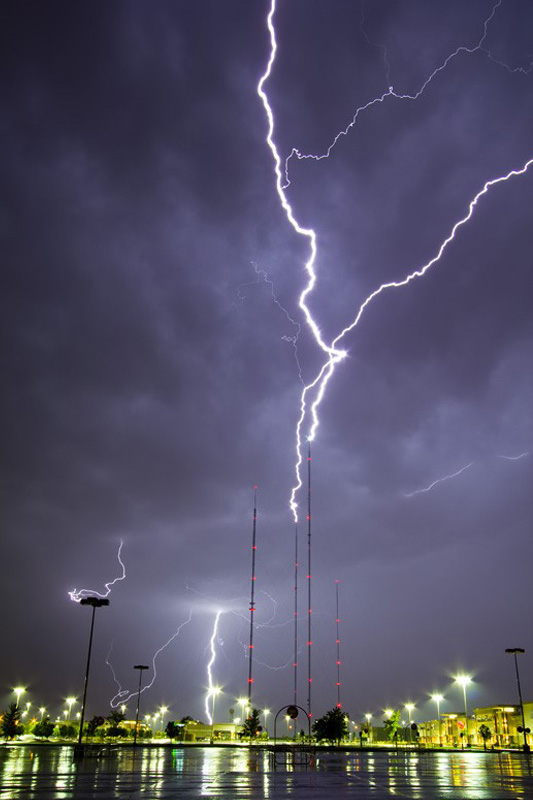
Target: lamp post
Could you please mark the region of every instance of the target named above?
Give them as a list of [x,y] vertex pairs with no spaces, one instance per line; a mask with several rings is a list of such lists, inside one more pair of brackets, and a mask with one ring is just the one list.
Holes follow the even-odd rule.
[[523,748],[524,752],[530,752],[530,747],[527,741],[527,735],[528,729],[526,729],[522,696],[520,680],[518,666],[517,655],[525,653],[525,649],[521,648],[507,648],[505,652],[514,656],[515,669],[519,698],[522,722],[522,729],[524,740],[524,744]]
[[469,727],[468,722],[467,701],[466,688],[472,681],[471,677],[466,675],[460,675],[455,678],[457,683],[462,686],[464,699],[465,719],[466,736],[467,748],[469,745]]
[[410,736],[409,737],[410,743],[412,743],[412,737],[411,718],[411,714],[414,709],[415,709],[415,705],[413,703],[409,702],[410,703],[405,704],[404,708],[408,711],[409,729]]
[[41,707],[39,708],[40,716],[40,720],[42,723],[44,715],[46,708],[45,707]]
[[212,701],[211,722],[211,745],[214,741],[214,731],[215,709],[215,702],[216,698],[222,691],[220,687],[214,686],[211,690]]
[[368,731],[368,739],[369,743],[373,740],[371,724],[372,714],[370,713],[365,713],[365,717]]
[[138,726],[139,716],[140,698],[141,692],[142,672],[150,668],[146,665],[139,664],[134,666],[134,669],[139,670],[139,680],[137,698],[136,717],[134,733],[134,745],[136,745],[137,741]]
[[438,732],[439,746],[442,746],[441,726],[440,709],[440,703],[444,698],[442,695],[438,694],[431,695],[431,699],[435,702],[437,706],[438,726]]
[[80,600],[80,605],[86,605],[92,607],[91,624],[90,629],[88,651],[84,684],[83,696],[80,720],[78,739],[78,746],[82,746],[83,726],[85,713],[87,692],[91,656],[94,626],[96,609],[100,607],[109,606],[109,599],[92,596],[85,597]]
[[164,716],[168,713],[169,709],[169,708],[165,706],[161,706],[159,710],[161,721],[161,731],[165,730],[164,729]]
[[265,729],[265,731],[268,739],[267,719],[270,713],[271,713],[269,709],[263,709],[262,713],[264,717]]
[[72,706],[77,702],[77,698],[75,697],[67,697],[65,701],[68,708],[68,714],[67,719],[70,723],[71,712]]
[[16,696],[16,707],[18,708],[19,706],[20,698],[22,694],[26,692],[26,688],[19,686],[13,689],[14,692]]

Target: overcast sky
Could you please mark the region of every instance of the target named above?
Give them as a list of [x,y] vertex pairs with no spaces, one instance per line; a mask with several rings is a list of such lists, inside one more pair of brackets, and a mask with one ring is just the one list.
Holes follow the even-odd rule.
[[[69,600],[69,589],[106,592],[105,584],[122,575],[118,547],[127,576],[110,587],[110,607],[97,612],[88,713],[105,712],[118,690],[136,690],[135,664],[148,663],[186,620],[181,632],[156,658],[157,676],[142,700],[146,712],[165,702],[173,715],[203,717],[210,641],[219,609],[212,681],[223,688],[216,714],[225,720],[235,697],[246,693],[253,485],[258,489],[254,703],[274,709],[292,701],[294,525],[288,504],[295,481],[295,439],[302,390],[327,362],[299,307],[310,240],[294,231],[279,201],[266,113],[256,88],[270,58],[269,0],[4,3],[1,136],[2,340],[2,692],[6,703],[12,685],[27,685],[29,699],[55,709],[69,693],[81,696],[91,611]],[[469,703],[516,702],[514,676],[505,647],[522,646],[524,695],[533,700],[531,607],[533,435],[532,167],[489,188],[436,264],[421,279],[377,295],[340,345],[349,355],[337,366],[323,397],[313,449],[313,713],[319,716],[335,704],[335,580],[340,580],[342,703],[353,717],[411,701],[427,716],[427,694],[439,688],[447,697],[440,710],[460,710],[463,701],[450,676],[462,670],[475,677]],[[299,225],[317,233],[316,284],[307,304],[328,345],[355,317],[364,300],[383,283],[402,280],[431,261],[486,182],[523,168],[533,155],[533,7],[528,0],[446,0],[279,0],[273,19],[279,48],[265,89],[275,117],[274,137],[282,163],[292,153],[323,155],[356,115],[355,123],[322,160],[291,158],[285,196]],[[300,705],[307,701],[305,591],[300,594]],[[305,589],[306,518],[300,520],[300,586]]]

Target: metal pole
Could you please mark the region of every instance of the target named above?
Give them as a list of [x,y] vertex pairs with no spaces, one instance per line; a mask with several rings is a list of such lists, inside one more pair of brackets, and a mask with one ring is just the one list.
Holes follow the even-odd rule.
[[519,698],[523,731],[524,743],[524,752],[530,752],[530,748],[527,739],[523,702],[521,688],[517,658],[517,654],[526,652],[523,648],[509,648],[504,652],[513,654],[514,658],[516,676]]
[[89,640],[86,668],[85,674],[83,695],[78,739],[78,745],[81,745],[82,741],[83,727],[85,713],[88,682],[90,665],[92,645],[95,617],[96,605],[92,605],[92,609],[91,622]]
[[294,684],[293,688],[294,700],[294,705],[297,706],[298,696],[298,569],[299,565],[298,560],[298,525],[296,522],[295,529],[295,553],[294,576],[294,657],[293,661],[294,675]]
[[139,679],[138,692],[136,714],[136,718],[134,734],[134,746],[137,742],[137,738],[139,719],[140,700],[141,690],[142,674],[143,670],[148,669],[148,666],[142,665],[135,665],[133,668],[139,670]]
[[308,588],[308,658],[308,685],[307,708],[309,720],[312,717],[311,702],[312,668],[311,669],[312,653],[311,616],[312,615],[311,594],[311,447],[309,441],[308,446],[308,511],[307,515],[308,529],[308,572],[307,576]]
[[468,748],[469,745],[469,727],[468,722],[467,705],[466,688],[466,684],[463,683],[464,702],[465,714],[466,737],[466,742]]
[[254,503],[253,516],[252,539],[252,554],[251,577],[250,615],[249,655],[248,697],[248,705],[251,710],[253,675],[252,677],[253,657],[253,634],[254,622],[255,600],[255,584],[256,538],[257,506],[257,486],[254,486]]

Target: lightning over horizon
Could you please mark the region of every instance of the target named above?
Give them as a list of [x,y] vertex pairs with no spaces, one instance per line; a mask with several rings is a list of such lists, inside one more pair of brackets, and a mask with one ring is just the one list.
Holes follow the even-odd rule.
[[117,583],[124,580],[126,577],[126,568],[121,558],[121,554],[124,542],[121,540],[118,550],[117,559],[122,569],[122,574],[105,584],[105,592],[100,592],[93,589],[74,589],[68,592],[70,599],[75,602],[79,603],[82,598],[89,596],[96,596],[102,598],[108,597],[111,592],[111,588]]
[[265,88],[272,74],[278,48],[274,18],[276,10],[276,0],[272,0],[266,20],[270,43],[270,51],[266,67],[257,85],[257,92],[261,100],[267,120],[266,142],[274,163],[275,187],[282,208],[289,223],[297,235],[307,240],[309,255],[304,267],[308,279],[298,298],[298,305],[303,313],[304,319],[318,347],[327,358],[313,379],[305,384],[300,395],[300,410],[295,433],[296,445],[295,484],[291,491],[289,505],[295,521],[299,521],[296,498],[302,487],[301,469],[303,461],[302,446],[304,440],[313,441],[319,426],[318,411],[324,397],[328,384],[340,362],[346,358],[347,351],[338,347],[343,339],[357,327],[366,309],[374,299],[388,290],[402,288],[424,275],[439,262],[460,228],[470,221],[480,199],[494,187],[511,179],[525,174],[533,162],[533,157],[517,168],[509,170],[488,180],[469,202],[467,213],[456,221],[447,237],[439,245],[434,256],[421,266],[411,271],[402,279],[382,283],[363,300],[351,322],[342,329],[329,345],[323,337],[320,328],[307,303],[307,299],[314,289],[317,281],[317,275],[315,267],[318,250],[317,234],[313,228],[301,226],[287,195],[290,184],[288,173],[288,161],[293,156],[318,160],[328,157],[341,136],[346,136],[353,127],[361,113],[377,103],[382,103],[387,98],[416,101],[439,73],[446,69],[452,59],[464,52],[469,55],[483,49],[489,26],[503,0],[498,0],[485,20],[481,37],[474,47],[461,46],[451,53],[430,75],[415,94],[398,95],[391,85],[386,92],[357,109],[350,124],[338,133],[323,155],[303,155],[293,148],[287,160],[283,161],[274,138],[275,130],[275,116]]

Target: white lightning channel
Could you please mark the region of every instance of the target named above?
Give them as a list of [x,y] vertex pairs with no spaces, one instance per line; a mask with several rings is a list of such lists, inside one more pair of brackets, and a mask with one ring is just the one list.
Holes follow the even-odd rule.
[[117,558],[122,569],[122,574],[115,578],[111,581],[104,584],[105,588],[105,592],[101,592],[91,589],[75,589],[68,592],[70,599],[75,602],[79,602],[83,597],[92,596],[96,596],[101,598],[105,598],[110,594],[112,586],[126,578],[126,569],[121,557],[121,553],[123,546],[123,542],[121,539],[117,555]]
[[511,461],[517,461],[522,459],[530,455],[530,451],[526,451],[516,456],[500,455],[498,455],[498,458]]
[[452,474],[446,475],[442,477],[435,480],[426,487],[421,489],[415,490],[412,492],[402,494],[406,498],[411,498],[419,494],[426,493],[430,491],[437,485],[441,483],[452,479],[459,476],[467,470],[474,465],[475,462],[470,462]]
[[[274,162],[275,184],[279,199],[288,221],[296,233],[307,240],[311,252],[304,268],[309,279],[299,297],[299,306],[316,342],[327,358],[313,381],[304,386],[300,399],[300,413],[296,428],[296,483],[291,492],[289,503],[294,519],[298,520],[296,497],[302,485],[301,468],[303,458],[302,449],[302,429],[308,414],[308,394],[314,392],[314,398],[310,406],[311,422],[308,426],[306,438],[310,441],[314,439],[319,425],[318,410],[329,382],[339,362],[346,357],[347,351],[337,348],[342,339],[358,325],[366,308],[380,294],[390,289],[402,288],[414,280],[423,276],[439,261],[458,230],[470,220],[479,200],[493,187],[514,177],[524,174],[533,163],[533,159],[528,160],[523,166],[486,182],[470,203],[466,215],[457,221],[433,258],[401,280],[384,283],[371,293],[361,304],[353,321],[340,332],[329,345],[325,342],[306,302],[316,283],[315,265],[317,253],[317,237],[314,229],[301,227],[287,198],[288,179],[286,163],[282,173],[282,162],[274,137],[274,114],[264,87],[271,75],[277,52],[277,42],[273,20],[276,9],[276,0],[272,0],[266,20],[270,41],[270,53],[265,71],[258,82],[257,91],[264,108],[267,120],[267,131],[266,142]],[[351,124],[337,135],[327,152],[321,156],[308,156],[317,160],[328,156],[339,137],[346,134],[353,125],[361,111],[391,95],[401,99],[417,99],[437,74],[442,71],[460,51],[470,53],[481,49],[487,33],[487,26],[502,3],[498,0],[484,24],[483,34],[475,48],[459,47],[430,76],[415,95],[396,95],[392,87],[380,97],[373,100],[357,111]]]
[[[501,4],[503,0],[498,0],[483,24],[483,31],[477,44],[469,47],[464,45],[458,47],[444,59],[442,63],[430,73],[416,92],[402,94],[395,91],[393,86],[389,86],[387,91],[369,101],[356,109],[350,122],[336,134],[327,149],[322,154],[304,154],[294,147],[285,161],[284,170],[285,180],[283,186],[284,190],[290,186],[289,171],[289,163],[292,159],[320,161],[329,157],[339,140],[348,135],[362,114],[374,106],[381,104],[391,98],[402,101],[406,100],[416,101],[423,95],[428,87],[439,74],[444,71],[455,58],[461,54],[473,55],[478,52],[482,52],[493,61],[511,72],[521,72],[527,75],[532,67],[531,63],[527,69],[522,68],[512,69],[504,62],[499,61],[493,57],[491,53],[483,47],[487,34],[489,25]],[[386,48],[382,45],[373,45],[384,51],[384,57],[387,70],[387,80],[389,80],[390,70],[386,53]],[[373,44],[366,33],[360,28],[368,43]],[[363,17],[361,25],[365,22]]]
[[[157,658],[161,652],[169,646],[177,637],[184,626],[191,622],[193,612],[190,608],[189,616],[185,621],[181,623],[175,632],[154,654],[152,658],[152,668],[153,674],[151,682],[141,688],[141,694],[152,687],[157,677],[156,662]],[[131,691],[127,689],[120,688],[116,695],[111,699],[110,704],[112,708],[116,708],[119,704],[128,702],[130,699],[138,694],[138,690]],[[120,686],[112,666],[109,661],[110,652],[106,662],[111,669],[116,683]]]
[[213,676],[212,671],[216,658],[216,649],[215,644],[217,636],[219,621],[223,611],[219,609],[216,613],[213,629],[209,644],[211,655],[207,665],[207,675],[208,689],[205,696],[205,708],[206,716],[210,725],[213,724],[213,720],[210,708],[209,707],[209,702],[216,691],[216,687],[213,682]]

